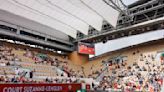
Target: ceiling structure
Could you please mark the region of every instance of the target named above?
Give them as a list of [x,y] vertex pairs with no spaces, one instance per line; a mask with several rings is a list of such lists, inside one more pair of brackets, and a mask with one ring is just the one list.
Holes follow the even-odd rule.
[[[76,38],[77,32],[80,32],[86,35],[88,35],[88,31],[90,26],[94,28],[99,31],[101,31],[102,25],[104,20],[114,27],[116,27],[117,21],[119,15],[119,11],[116,10],[111,7],[101,0],[0,0],[1,1],[0,6],[0,10],[2,10],[13,14],[21,17],[35,22],[43,25],[46,27],[48,27],[57,31],[59,31],[74,38]],[[45,31],[44,29],[43,33],[48,34],[48,31]],[[51,29],[51,34],[52,36],[53,32]]]
[[[120,16],[119,16],[117,25],[116,29],[111,28],[105,29],[108,31],[100,32],[91,33],[93,34],[87,36],[83,36],[76,41],[76,42],[81,41],[92,43],[97,43],[101,42],[105,43],[109,40],[115,39],[123,37],[127,37],[128,36],[140,34],[144,32],[154,31],[159,29],[163,28],[164,14],[164,0],[139,0],[137,1],[135,0],[133,4],[127,5],[126,4],[127,9],[128,13],[127,11],[128,16],[121,12]],[[117,0],[102,0],[111,6],[112,4],[112,3],[108,1],[119,1]],[[122,0],[125,1],[129,1],[127,0]]]

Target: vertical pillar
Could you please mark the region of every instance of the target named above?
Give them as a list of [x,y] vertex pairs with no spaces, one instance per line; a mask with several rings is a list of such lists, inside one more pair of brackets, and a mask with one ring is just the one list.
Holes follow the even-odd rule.
[[20,28],[21,27],[17,26],[17,30],[16,34],[19,35],[20,33]]
[[47,37],[45,37],[45,41],[47,41]]

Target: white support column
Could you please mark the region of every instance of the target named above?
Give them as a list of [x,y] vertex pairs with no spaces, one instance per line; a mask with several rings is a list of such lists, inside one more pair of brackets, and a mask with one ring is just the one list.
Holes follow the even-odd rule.
[[20,33],[20,28],[21,27],[17,26],[17,30],[16,34],[19,35]]
[[48,35],[45,36],[45,41],[47,41]]

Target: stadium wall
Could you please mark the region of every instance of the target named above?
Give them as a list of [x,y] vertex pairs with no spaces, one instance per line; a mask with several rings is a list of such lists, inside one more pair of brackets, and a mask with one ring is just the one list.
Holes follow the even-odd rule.
[[77,65],[82,65],[88,62],[89,56],[90,55],[80,54],[76,51],[73,52],[68,55],[69,60],[74,64]]
[[164,38],[164,29],[160,30],[156,30],[152,32],[149,32],[137,35],[125,37],[117,39],[111,40],[104,44],[103,43],[99,43],[95,45],[96,52],[96,56],[98,56],[105,53],[121,49],[131,46],[147,42],[149,41],[158,40],[162,38]]

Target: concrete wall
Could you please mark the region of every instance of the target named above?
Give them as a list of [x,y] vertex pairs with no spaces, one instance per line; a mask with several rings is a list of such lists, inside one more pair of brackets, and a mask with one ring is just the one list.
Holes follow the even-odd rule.
[[89,55],[80,54],[76,51],[73,52],[68,55],[69,60],[74,64],[77,65],[82,65],[88,62],[89,60]]

